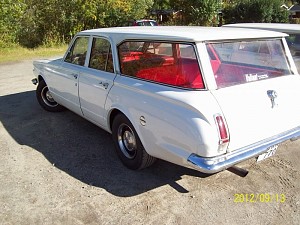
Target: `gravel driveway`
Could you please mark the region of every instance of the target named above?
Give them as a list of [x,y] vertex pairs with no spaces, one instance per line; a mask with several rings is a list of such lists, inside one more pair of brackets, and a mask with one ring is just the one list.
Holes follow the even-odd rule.
[[[0,224],[131,224],[275,224],[300,224],[300,140],[293,142],[286,142],[280,146],[275,156],[258,163],[254,159],[244,163],[240,166],[250,170],[249,174],[244,179],[227,171],[210,176],[165,162],[160,160],[150,168],[140,171],[131,171],[125,168],[117,158],[110,135],[99,128],[71,112],[51,113],[42,110],[35,97],[35,86],[31,84],[32,75],[32,60],[0,65],[0,208]],[[292,101],[299,105],[299,100]]]

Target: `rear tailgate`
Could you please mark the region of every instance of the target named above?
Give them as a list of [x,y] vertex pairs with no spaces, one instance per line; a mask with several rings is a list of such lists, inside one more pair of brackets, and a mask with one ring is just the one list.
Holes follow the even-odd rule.
[[218,89],[212,91],[222,110],[229,130],[230,140],[228,151],[233,151],[252,144],[281,133],[300,126],[300,76],[297,74],[292,74],[291,65],[287,57],[289,51],[284,43],[284,39],[271,38],[269,39],[240,40],[214,43],[208,43],[207,48]]
[[300,125],[300,75],[290,75],[271,79],[262,80],[255,82],[246,83],[216,90],[212,92],[220,105],[225,117],[228,127],[230,135],[230,141],[228,151],[232,151],[286,131],[296,127]]

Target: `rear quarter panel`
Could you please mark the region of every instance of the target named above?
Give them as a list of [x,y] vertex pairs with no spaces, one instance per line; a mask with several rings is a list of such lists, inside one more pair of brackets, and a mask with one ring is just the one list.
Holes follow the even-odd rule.
[[[199,90],[195,91],[179,89],[122,76],[117,76],[115,83],[109,94],[106,106],[108,112],[114,109],[122,111],[129,119],[135,128],[147,152],[151,155],[181,165],[185,163],[188,156],[193,153],[207,157],[223,154],[225,152],[218,152],[218,135],[213,115],[221,112],[214,98],[208,90]],[[142,126],[140,122],[140,116],[145,116],[146,125]]]

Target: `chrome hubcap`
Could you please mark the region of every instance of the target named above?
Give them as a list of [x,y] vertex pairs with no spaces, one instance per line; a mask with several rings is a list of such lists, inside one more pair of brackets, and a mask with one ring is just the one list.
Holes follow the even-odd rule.
[[56,103],[52,96],[50,92],[49,91],[47,86],[46,86],[42,89],[41,96],[42,98],[44,103],[49,106],[52,107],[54,107],[58,105],[57,101]]
[[130,159],[133,159],[136,155],[137,151],[136,140],[134,133],[131,128],[127,125],[125,124],[123,124],[119,126],[118,131],[118,143],[121,150],[124,155],[125,156]]

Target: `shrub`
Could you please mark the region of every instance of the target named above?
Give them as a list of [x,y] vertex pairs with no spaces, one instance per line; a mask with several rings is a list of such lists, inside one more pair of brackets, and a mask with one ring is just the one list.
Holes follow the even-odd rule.
[[18,31],[17,36],[18,42],[21,46],[29,48],[33,48],[37,47],[43,43],[44,36],[39,32],[39,28],[38,27],[33,19],[34,17],[30,15],[30,12],[29,14],[25,14],[20,23],[21,23],[21,27]]
[[268,23],[273,22],[280,23],[284,23],[288,22],[289,15],[287,10],[280,8],[284,1],[280,0],[238,0],[235,4],[229,5],[223,10],[224,15],[224,19],[226,23],[239,23],[252,22],[263,23],[261,22]]

